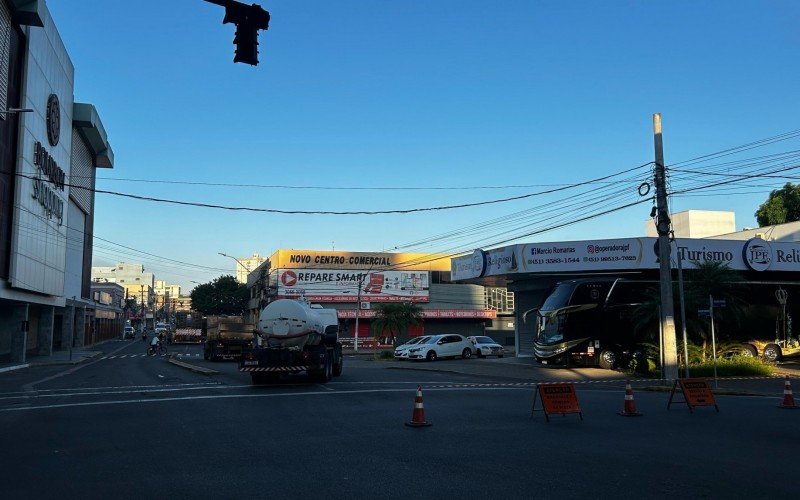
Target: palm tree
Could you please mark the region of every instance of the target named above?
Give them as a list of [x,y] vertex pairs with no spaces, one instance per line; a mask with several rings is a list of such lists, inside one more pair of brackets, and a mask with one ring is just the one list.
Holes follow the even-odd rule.
[[399,303],[391,303],[379,304],[375,306],[376,314],[375,318],[371,324],[372,333],[377,337],[387,333],[391,336],[393,344],[397,345],[396,338],[406,339],[408,327],[412,325],[418,325],[422,323],[422,308],[411,302],[401,302]]
[[[693,262],[694,269],[687,270],[686,294],[687,316],[698,309],[708,309],[710,296],[717,300],[725,300],[725,309],[714,308],[715,329],[717,338],[723,331],[729,338],[732,331],[740,325],[746,303],[747,287],[744,279],[739,272],[731,269],[727,263],[717,261]],[[696,328],[696,332],[702,340],[704,351],[710,336],[710,328]]]

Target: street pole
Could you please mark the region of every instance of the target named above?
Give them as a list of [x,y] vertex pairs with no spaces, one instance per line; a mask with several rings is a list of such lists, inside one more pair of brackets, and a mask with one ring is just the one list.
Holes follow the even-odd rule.
[[688,342],[686,321],[685,306],[684,287],[682,267],[682,256],[680,252],[680,247],[675,239],[676,247],[676,258],[678,270],[679,288],[679,295],[682,324],[682,333],[684,348],[684,358],[685,368],[684,372],[685,378],[690,378],[690,375],[688,359]]
[[672,291],[672,284],[669,235],[670,231],[670,221],[668,211],[666,185],[666,175],[664,161],[661,117],[660,113],[654,113],[653,118],[654,141],[655,151],[655,179],[657,202],[657,210],[658,254],[660,265],[660,292],[662,308],[661,315],[661,321],[664,339],[665,378],[670,379],[677,379],[679,375],[677,360],[677,346],[674,321],[674,309]]

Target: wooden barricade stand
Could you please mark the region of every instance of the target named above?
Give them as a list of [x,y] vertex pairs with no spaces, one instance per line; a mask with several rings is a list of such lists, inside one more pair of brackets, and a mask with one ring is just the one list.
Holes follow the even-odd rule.
[[[550,414],[560,414],[564,416],[569,413],[577,413],[582,421],[582,412],[578,403],[573,383],[543,383],[537,385],[532,400],[531,419],[535,411],[543,411],[548,423]],[[538,410],[536,408],[537,397],[541,399],[543,408]]]
[[703,378],[690,378],[688,379],[676,379],[672,388],[667,408],[669,410],[676,392],[677,387],[679,385],[685,401],[675,401],[674,404],[686,404],[691,412],[693,412],[693,408],[699,406],[713,406],[717,412],[720,412],[708,380]]

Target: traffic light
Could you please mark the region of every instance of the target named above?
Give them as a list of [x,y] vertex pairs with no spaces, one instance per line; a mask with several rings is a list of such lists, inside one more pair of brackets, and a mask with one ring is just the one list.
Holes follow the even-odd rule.
[[241,62],[252,65],[258,65],[258,30],[268,30],[270,18],[270,13],[257,4],[247,5],[231,0],[205,0],[225,7],[225,13],[223,24],[232,23],[236,25],[236,30],[234,41],[236,46],[234,62]]

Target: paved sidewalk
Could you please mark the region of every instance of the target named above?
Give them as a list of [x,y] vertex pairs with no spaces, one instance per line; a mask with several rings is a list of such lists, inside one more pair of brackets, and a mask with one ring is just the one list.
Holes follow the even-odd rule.
[[54,351],[50,356],[28,356],[25,363],[0,363],[0,373],[38,366],[67,365],[71,365],[78,364],[97,357],[108,351],[118,347],[123,346],[123,342],[130,342],[117,339],[112,339],[106,341],[100,342],[87,348],[73,348],[71,355],[69,350]]

